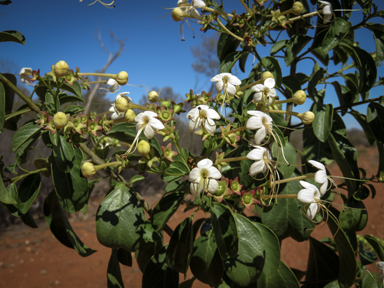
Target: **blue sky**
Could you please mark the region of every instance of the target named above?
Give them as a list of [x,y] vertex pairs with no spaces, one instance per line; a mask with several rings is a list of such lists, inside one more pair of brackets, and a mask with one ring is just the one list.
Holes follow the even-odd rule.
[[[107,53],[103,51],[95,37],[99,28],[106,47],[111,51],[118,50],[118,44],[113,42],[109,34],[110,29],[120,39],[127,39],[124,52],[106,71],[113,74],[123,70],[128,71],[130,84],[143,85],[143,88],[127,86],[122,88],[119,92],[129,91],[133,99],[138,101],[145,92],[145,88],[171,86],[174,91],[183,95],[196,85],[196,75],[191,66],[193,59],[190,48],[199,44],[201,40],[201,32],[198,24],[192,24],[196,34],[196,39],[192,39],[192,32],[186,24],[185,29],[185,41],[180,41],[180,24],[173,21],[171,15],[161,18],[171,10],[163,10],[162,7],[176,7],[177,0],[116,1],[116,9],[107,9],[98,3],[91,6],[86,6],[93,0],[85,0],[80,3],[76,0],[49,0],[29,1],[14,0],[10,6],[0,6],[0,11],[6,15],[0,15],[1,24],[0,30],[19,30],[26,38],[26,46],[15,43],[1,43],[2,50],[1,58],[10,60],[16,65],[18,70],[25,66],[36,70],[40,68],[42,73],[50,72],[50,66],[60,60],[65,60],[71,68],[80,67],[81,72],[92,72],[103,67],[108,57]],[[376,51],[371,31],[365,30],[356,35],[362,48],[370,52]],[[228,10],[236,9],[239,14],[245,9],[236,1],[226,1],[223,5],[233,5]],[[334,105],[338,105],[337,97],[332,87],[326,91]],[[358,126],[354,119],[346,118],[345,122],[350,127]],[[371,97],[380,96],[382,88],[378,87],[371,93]],[[312,70],[311,64],[302,71],[309,75]],[[299,112],[308,110],[310,103],[301,108]],[[383,75],[384,69],[379,66],[378,75]],[[282,61],[283,75],[288,71]],[[383,1],[374,1],[380,3],[379,8],[384,9]],[[248,72],[252,68],[251,61],[248,61]],[[246,77],[249,72],[244,75],[239,73],[239,78]],[[364,106],[359,111],[366,111]],[[214,32],[208,30],[207,35]]]

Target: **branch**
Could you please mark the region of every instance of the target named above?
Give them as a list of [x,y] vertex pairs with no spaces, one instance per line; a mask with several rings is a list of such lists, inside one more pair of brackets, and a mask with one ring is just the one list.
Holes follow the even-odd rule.
[[[107,63],[104,66],[101,71],[101,73],[104,73],[107,69],[120,55],[124,49],[124,47],[126,39],[123,41],[117,38],[113,32],[111,30],[110,33],[111,35],[116,42],[120,44],[119,49],[115,54],[107,50],[101,38],[101,37],[100,29],[98,35],[97,39],[102,49],[108,53],[109,55]],[[88,114],[89,112],[90,106],[95,95],[100,86],[100,83],[96,83],[89,95],[87,102],[85,107],[84,114]],[[97,77],[97,81],[101,81],[101,77]]]

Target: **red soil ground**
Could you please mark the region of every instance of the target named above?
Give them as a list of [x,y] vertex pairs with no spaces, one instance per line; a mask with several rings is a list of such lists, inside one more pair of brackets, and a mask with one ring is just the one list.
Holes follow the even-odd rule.
[[[0,287],[14,288],[53,287],[107,287],[106,272],[111,250],[99,244],[96,238],[94,217],[86,217],[85,219],[71,218],[71,224],[77,234],[86,245],[98,251],[87,258],[80,257],[75,251],[64,246],[53,236],[45,222],[40,222],[38,229],[33,229],[23,226],[15,226],[0,235]],[[378,195],[373,199],[369,198],[363,201],[369,212],[368,224],[365,229],[357,234],[364,235],[371,234],[380,238],[384,239],[384,196],[383,184],[374,184]],[[287,239],[282,242],[282,260],[290,267],[302,270],[306,270],[309,247],[309,241],[299,243],[291,239]],[[368,171],[368,177],[377,172],[378,160],[377,150],[362,148],[359,153],[359,165]],[[121,266],[123,280],[126,287],[141,287],[142,274],[134,259],[133,267]],[[188,217],[191,213],[182,213],[183,207],[170,220],[169,225],[174,229],[182,219]],[[312,236],[318,239],[331,236],[327,227],[313,231]],[[93,199],[89,206],[89,215],[94,215],[100,200]],[[147,200],[153,207],[159,198],[155,197]],[[209,286],[195,281],[193,287],[196,288]],[[374,272],[378,272],[374,264],[367,267]],[[332,174],[341,175],[337,170],[331,168]],[[202,212],[197,219],[205,216]],[[179,279],[183,279],[182,274]]]

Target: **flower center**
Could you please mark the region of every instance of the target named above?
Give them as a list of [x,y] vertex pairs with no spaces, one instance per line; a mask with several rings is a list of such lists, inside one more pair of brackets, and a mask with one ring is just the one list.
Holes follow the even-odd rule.
[[202,118],[206,118],[207,117],[207,113],[206,110],[201,109],[199,112],[199,116]]
[[239,183],[237,182],[233,182],[231,186],[232,190],[237,191],[239,188]]
[[226,191],[227,185],[225,182],[219,182],[219,187],[217,191],[215,192],[215,196],[221,196]]
[[244,194],[242,198],[244,203],[247,204],[251,204],[252,200],[252,195],[247,193],[245,194]]
[[207,179],[208,177],[208,170],[206,169],[201,169],[200,174],[200,175],[203,179]]

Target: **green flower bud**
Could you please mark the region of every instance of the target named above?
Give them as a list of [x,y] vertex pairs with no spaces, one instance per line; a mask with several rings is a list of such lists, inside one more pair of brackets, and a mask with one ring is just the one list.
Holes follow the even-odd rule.
[[120,112],[124,112],[128,110],[130,108],[129,104],[129,100],[125,97],[121,96],[123,97],[118,98],[115,103],[115,105],[116,109]]
[[181,8],[177,7],[172,10],[172,19],[176,22],[178,22],[184,19],[184,17],[189,16],[187,13],[183,12],[183,10]]
[[128,123],[132,123],[136,121],[135,120],[136,115],[132,109],[128,109],[125,114],[124,117],[124,118]]
[[128,73],[124,71],[122,71],[118,73],[115,79],[116,81],[119,85],[123,85],[127,84],[128,80]]
[[69,66],[68,65],[65,61],[61,60],[62,61],[58,61],[54,66],[54,71],[57,77],[61,77],[66,76],[69,70]]
[[150,93],[149,91],[148,97],[149,101],[153,103],[157,102],[159,100],[159,96],[157,92],[155,91],[151,91]]
[[314,113],[310,112],[312,111],[308,111],[304,113],[299,113],[298,117],[302,120],[303,124],[308,125],[312,123],[315,117]]
[[141,155],[145,156],[149,154],[151,148],[149,143],[147,142],[148,141],[142,140],[138,143],[137,150],[140,155]]
[[95,166],[90,162],[86,162],[82,164],[81,169],[82,175],[87,178],[93,176],[96,172]]
[[297,15],[297,16],[301,14],[302,14],[303,10],[303,6],[302,3],[297,1],[298,2],[294,2],[294,3],[291,10],[292,14]]
[[303,90],[299,90],[296,92],[295,93],[293,97],[293,103],[297,104],[298,105],[303,105],[301,104],[305,103],[306,99],[306,95],[304,91]]
[[59,112],[55,114],[53,118],[53,122],[56,128],[59,129],[63,128],[67,125],[68,121],[67,115],[66,114],[62,112]]
[[267,79],[270,78],[274,78],[273,74],[268,71],[266,71],[262,74],[262,78],[263,82]]

